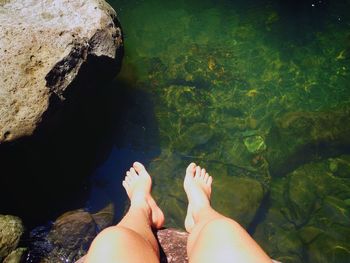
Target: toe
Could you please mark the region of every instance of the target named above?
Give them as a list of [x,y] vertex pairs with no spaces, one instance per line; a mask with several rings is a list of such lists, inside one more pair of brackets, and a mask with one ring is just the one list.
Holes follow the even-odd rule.
[[134,162],[133,164],[133,168],[139,173],[144,170],[145,170],[145,169],[144,165],[139,162]]
[[207,183],[209,187],[210,186],[211,186],[213,180],[212,176],[209,176]]
[[132,179],[134,177],[137,176],[137,174],[134,168],[132,166],[130,169],[130,175]]
[[197,166],[196,169],[195,174],[195,178],[200,178],[201,171],[201,167],[199,166]]
[[125,189],[127,189],[129,187],[128,183],[124,180],[123,180],[122,184]]
[[131,182],[131,176],[127,175],[125,178],[125,180],[130,186]]
[[123,186],[127,193],[129,194],[129,184],[124,180],[122,183]]
[[203,167],[203,169],[201,169],[201,176],[200,174],[201,179],[203,179],[204,181],[205,177],[206,171]]
[[206,184],[208,182],[209,174],[207,173],[205,173],[204,180]]
[[186,170],[187,175],[188,174],[192,174],[191,173],[193,174],[195,170],[196,164],[192,162],[193,163],[190,163]]

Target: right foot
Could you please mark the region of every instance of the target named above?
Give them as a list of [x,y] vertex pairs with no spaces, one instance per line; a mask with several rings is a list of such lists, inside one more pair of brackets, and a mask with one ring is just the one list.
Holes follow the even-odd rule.
[[188,232],[191,232],[195,224],[195,220],[200,211],[203,209],[210,207],[210,199],[211,191],[212,177],[207,173],[205,169],[200,169],[202,168],[193,163],[191,163],[186,170],[186,175],[184,181],[184,188],[187,195],[189,201],[185,223],[185,227]]
[[158,229],[162,227],[164,223],[164,215],[163,213],[156,203],[151,194],[152,179],[142,164],[136,161],[127,173],[126,171],[126,176],[122,184],[126,191],[131,202],[131,206],[145,208],[146,211],[150,211],[150,219],[152,227]]

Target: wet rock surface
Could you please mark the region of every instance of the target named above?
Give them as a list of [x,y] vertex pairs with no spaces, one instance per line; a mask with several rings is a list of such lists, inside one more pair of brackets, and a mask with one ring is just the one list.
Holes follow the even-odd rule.
[[106,68],[105,73],[109,73],[117,71],[121,57],[122,38],[121,29],[117,20],[115,11],[103,0],[76,1],[60,0],[54,1],[24,0],[0,1],[0,57],[2,62],[0,66],[0,143],[14,140],[32,134],[42,122],[49,118],[57,102],[66,98],[71,85],[86,65],[99,63],[100,69]]
[[162,250],[161,255],[161,263],[183,263],[188,262],[187,253],[186,246],[187,248],[187,243],[188,233],[177,229],[165,229],[157,231],[157,236]]
[[92,241],[99,232],[113,223],[114,215],[114,210],[113,205],[110,204],[95,214],[90,213],[81,209],[67,212],[56,219],[52,226],[43,227],[38,227],[31,232],[31,246],[29,250],[28,262],[74,262],[83,256],[87,251]]
[[24,232],[24,227],[21,219],[17,217],[9,215],[0,215],[0,261],[7,257],[8,255],[16,249],[18,245],[22,235]]

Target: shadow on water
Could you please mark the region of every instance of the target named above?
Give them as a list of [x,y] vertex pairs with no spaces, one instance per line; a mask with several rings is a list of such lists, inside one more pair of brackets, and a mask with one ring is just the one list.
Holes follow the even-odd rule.
[[114,81],[112,86],[117,87],[116,92],[119,94],[114,97],[118,97],[118,105],[115,105],[118,109],[119,114],[115,120],[113,130],[113,145],[108,154],[101,161],[90,180],[92,186],[88,203],[88,205],[92,210],[96,210],[102,207],[107,203],[111,202],[115,205],[116,215],[116,220],[119,220],[125,212],[125,206],[126,196],[125,191],[122,186],[122,182],[125,176],[126,171],[130,169],[134,161],[139,161],[146,165],[155,157],[160,154],[158,127],[155,119],[152,99],[150,94],[139,88],[135,82],[127,81],[121,78]]
[[[66,210],[81,207],[88,193],[86,178],[96,164],[96,152],[105,152],[110,144],[110,129],[111,125],[110,116],[118,112],[110,112],[109,102],[104,101],[110,97],[111,90],[108,86],[108,82],[101,82],[100,86],[108,88],[95,89],[97,83],[87,83],[79,79],[75,84],[78,88],[71,94],[65,94],[66,100],[62,102],[57,99],[56,106],[52,109],[50,121],[36,130],[33,136],[9,144],[1,145],[0,154],[2,170],[1,181],[1,213],[15,214],[23,218],[27,226],[39,224],[55,217]],[[85,68],[88,74],[95,74],[96,68]],[[57,104],[62,104],[59,108]]]
[[[89,208],[98,209],[107,202],[114,201],[119,215],[123,212],[120,205],[124,203],[126,197],[121,188],[121,179],[134,160],[146,161],[151,154],[145,152],[144,145],[148,144],[157,149],[156,123],[153,117],[153,109],[149,102],[149,97],[130,84],[119,80],[111,82],[99,78],[94,81],[82,78],[78,80],[79,84],[70,94],[65,94],[66,100],[62,102],[57,99],[56,103],[65,104],[57,107],[51,113],[51,120],[37,130],[33,136],[11,143],[0,145],[1,172],[0,210],[2,214],[12,214],[21,217],[28,229],[54,219],[65,211],[85,207],[88,199]],[[100,69],[98,67],[86,68],[85,74],[95,76]],[[106,180],[109,175],[114,183],[109,184]],[[97,193],[99,197],[95,198]]]

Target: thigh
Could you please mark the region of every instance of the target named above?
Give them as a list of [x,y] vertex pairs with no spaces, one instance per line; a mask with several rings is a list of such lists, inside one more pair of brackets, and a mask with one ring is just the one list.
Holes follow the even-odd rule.
[[110,227],[101,232],[94,240],[88,252],[86,260],[84,263],[93,263],[97,262],[112,263],[140,263],[144,262],[155,263],[159,263],[159,259],[156,250],[155,252],[150,243],[134,231],[124,227],[114,226],[115,227]]
[[[233,252],[233,246],[230,233],[232,229],[225,229],[224,233],[218,229],[217,220],[214,220],[204,225],[196,234],[195,238],[191,240],[190,246],[188,250],[190,263],[211,263],[218,262],[222,263],[231,262],[229,263],[235,262],[235,256]],[[222,224],[220,227],[222,228]]]
[[266,262],[271,262],[271,260],[262,250],[243,228],[234,221],[227,218],[223,218],[221,219],[215,219],[208,223],[201,229],[196,241],[193,242],[192,250],[189,255],[190,263],[211,263],[218,262],[222,263],[245,262],[243,263],[257,262],[261,263]]

